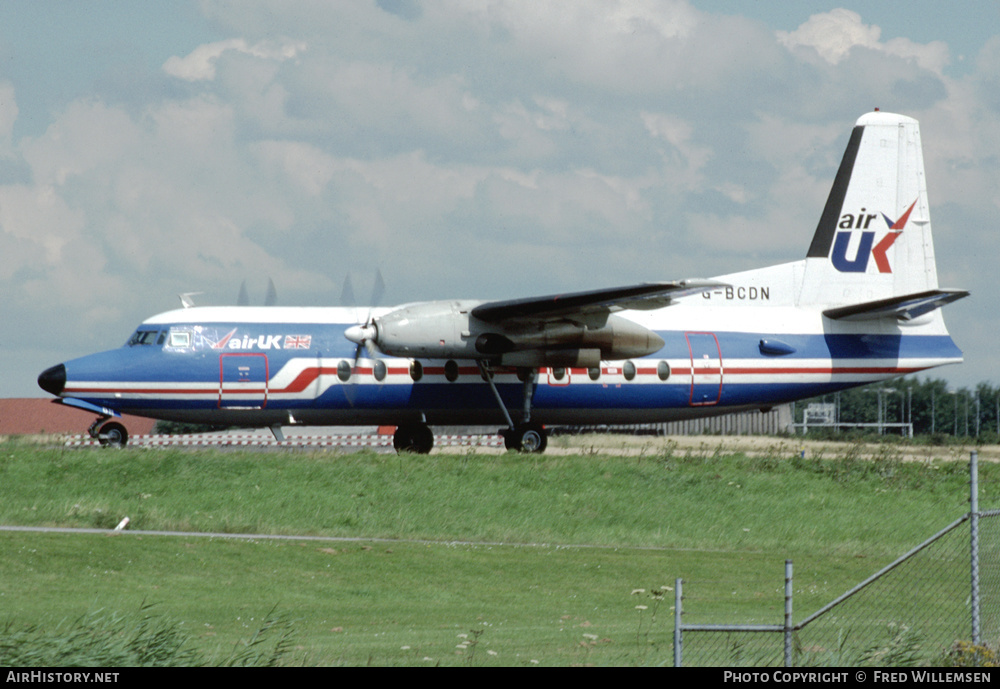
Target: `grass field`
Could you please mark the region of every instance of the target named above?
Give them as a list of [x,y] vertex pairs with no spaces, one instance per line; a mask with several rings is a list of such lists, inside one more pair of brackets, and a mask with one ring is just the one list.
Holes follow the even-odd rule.
[[[796,610],[808,614],[968,510],[967,466],[961,462],[903,461],[899,448],[885,447],[868,456],[852,445],[805,457],[780,449],[761,455],[730,454],[709,443],[683,450],[669,444],[644,445],[641,453],[611,455],[592,449],[576,455],[444,454],[403,458],[387,454],[152,450],[72,450],[11,442],[0,444],[0,523],[7,525],[111,528],[127,515],[133,529],[340,538],[329,540],[0,532],[0,598],[7,638],[26,629],[54,635],[96,615],[155,620],[180,635],[205,663],[234,662],[261,628],[273,625],[264,642],[281,645],[283,663],[475,665],[653,664],[671,661],[672,587],[676,577],[685,579],[687,622],[781,623],[784,559],[795,561]],[[1000,484],[997,464],[981,467],[982,502],[988,506]]]

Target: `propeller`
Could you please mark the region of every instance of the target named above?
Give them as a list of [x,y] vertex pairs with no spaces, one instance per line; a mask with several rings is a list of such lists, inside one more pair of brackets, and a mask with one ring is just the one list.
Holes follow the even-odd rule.
[[[354,360],[354,368],[356,368],[361,355],[362,347],[366,349],[372,358],[376,358],[378,353],[376,342],[378,331],[372,315],[372,310],[380,302],[385,290],[385,284],[381,272],[377,269],[367,313],[363,321],[355,315],[359,323],[350,327],[345,330],[345,338],[356,344]],[[342,303],[354,306],[354,293],[349,273],[345,279],[341,295]]]
[[[345,338],[356,345],[353,362],[351,366],[351,377],[343,382],[355,382],[357,371],[363,348],[367,350],[369,358],[375,360],[373,366],[376,377],[379,381],[384,377],[379,375],[380,366],[384,374],[385,368],[384,363],[378,360],[379,351],[376,343],[378,331],[373,316],[372,311],[381,299],[384,292],[385,285],[380,271],[377,270],[367,314],[362,322],[355,300],[350,274],[346,276],[341,295],[341,301],[346,306],[351,306],[355,308],[355,319],[359,322],[345,329]],[[353,405],[355,396],[353,385],[349,384],[342,389],[349,403]]]

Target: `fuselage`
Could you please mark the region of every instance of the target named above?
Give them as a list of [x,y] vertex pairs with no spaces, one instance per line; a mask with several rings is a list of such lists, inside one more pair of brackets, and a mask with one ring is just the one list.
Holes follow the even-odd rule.
[[[63,373],[49,375],[49,392],[121,412],[160,419],[247,426],[283,424],[332,425],[427,423],[431,425],[503,423],[504,418],[475,361],[389,357],[357,347],[344,336],[369,311],[354,308],[202,307],[167,312],[146,320],[123,347],[65,362]],[[775,296],[756,285],[738,285],[688,297],[671,307],[650,311],[624,311],[617,314],[655,332],[665,342],[660,350],[646,356],[583,368],[539,367],[532,395],[532,418],[543,424],[649,423],[760,408],[961,361],[961,353],[949,336],[938,311],[909,323],[880,319],[859,324],[830,321],[817,309],[771,303]],[[494,382],[512,414],[522,405],[524,369],[496,368]]]

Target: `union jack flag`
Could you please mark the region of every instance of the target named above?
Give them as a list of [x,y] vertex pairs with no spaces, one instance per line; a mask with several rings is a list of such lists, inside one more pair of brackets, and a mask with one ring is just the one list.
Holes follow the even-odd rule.
[[285,349],[307,349],[311,347],[311,336],[307,335],[289,335],[285,337],[284,346]]

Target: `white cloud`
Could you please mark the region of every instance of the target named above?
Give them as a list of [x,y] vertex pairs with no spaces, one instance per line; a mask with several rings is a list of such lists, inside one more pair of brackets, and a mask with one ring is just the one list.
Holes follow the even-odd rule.
[[[725,45],[691,41],[692,37],[716,21],[712,16],[701,12],[684,0],[578,0],[571,2],[556,0],[510,0],[469,3],[461,0],[429,4],[425,11],[425,21],[436,29],[454,36],[452,40],[475,56],[473,64],[487,52],[512,67],[506,78],[529,76],[531,81],[559,80],[566,84],[583,84],[619,92],[637,93],[655,84],[662,88],[678,75],[687,72],[695,82],[703,78],[702,72],[715,70],[717,66],[711,55],[729,52]],[[690,53],[702,53],[706,59],[701,65],[688,58]]]
[[643,112],[639,114],[646,129],[653,138],[669,145],[661,150],[661,154],[664,159],[665,173],[671,178],[673,186],[682,186],[690,189],[705,184],[703,172],[706,164],[713,156],[712,148],[694,143],[695,127],[691,122],[668,114]]
[[308,195],[315,197],[320,196],[326,190],[334,175],[340,166],[331,156],[314,146],[304,142],[288,141],[264,141],[253,147],[260,156],[259,164],[266,166],[278,166],[284,176]]
[[530,108],[518,100],[504,105],[497,109],[492,118],[501,137],[510,143],[509,156],[524,162],[543,159],[558,152],[558,145],[551,134],[565,131],[571,126],[568,120],[568,105],[565,101],[540,99],[535,98],[535,107]]
[[835,66],[857,46],[916,61],[923,68],[940,74],[950,61],[947,44],[938,41],[923,45],[904,38],[892,39],[884,43],[880,42],[881,27],[864,24],[858,13],[842,8],[837,8],[825,13],[813,15],[793,32],[777,31],[778,40],[789,49],[800,47],[811,47],[825,60]]
[[281,41],[261,41],[251,45],[243,38],[235,38],[199,46],[185,57],[172,56],[163,64],[163,70],[170,75],[186,81],[210,81],[216,78],[216,64],[220,57],[229,50],[270,61],[282,61],[294,58],[306,49],[306,42],[285,40]]
[[[138,283],[159,294],[175,289],[201,289],[239,281],[248,274],[269,274],[285,282],[323,283],[321,279],[274,257],[249,235],[257,223],[273,229],[292,226],[285,202],[261,173],[251,150],[236,142],[234,117],[231,108],[213,98],[199,98],[161,103],[135,118],[120,108],[78,101],[57,119],[44,135],[24,143],[23,152],[32,180],[30,184],[0,186],[0,233],[9,240],[31,241],[40,248],[33,264],[58,285],[69,275],[90,286],[99,282],[123,304],[148,299],[150,293],[131,288]],[[4,256],[4,266],[10,266],[10,256]]]
[[[0,232],[9,239],[18,239],[39,249],[34,259],[36,266],[58,267],[74,257],[65,255],[63,250],[70,241],[77,237],[84,224],[84,214],[77,210],[71,209],[57,193],[55,188],[49,185],[34,187],[23,185],[11,185],[0,188]],[[3,277],[9,278],[22,266],[6,255],[2,264]]]
[[77,100],[70,104],[64,113],[54,121],[43,136],[27,140],[22,145],[24,159],[30,165],[35,184],[63,187],[68,180],[84,178],[93,179],[92,174],[115,164],[134,153],[139,140],[139,129],[125,112],[96,101]]
[[490,2],[471,7],[459,0],[451,9],[471,13],[481,13],[489,21],[502,25],[528,42],[556,40],[562,42],[559,48],[582,53],[589,49],[603,50],[607,45],[625,39],[647,36],[662,39],[681,38],[697,24],[699,13],[686,2],[654,0],[580,0],[570,3],[554,0],[513,0],[509,2]]

